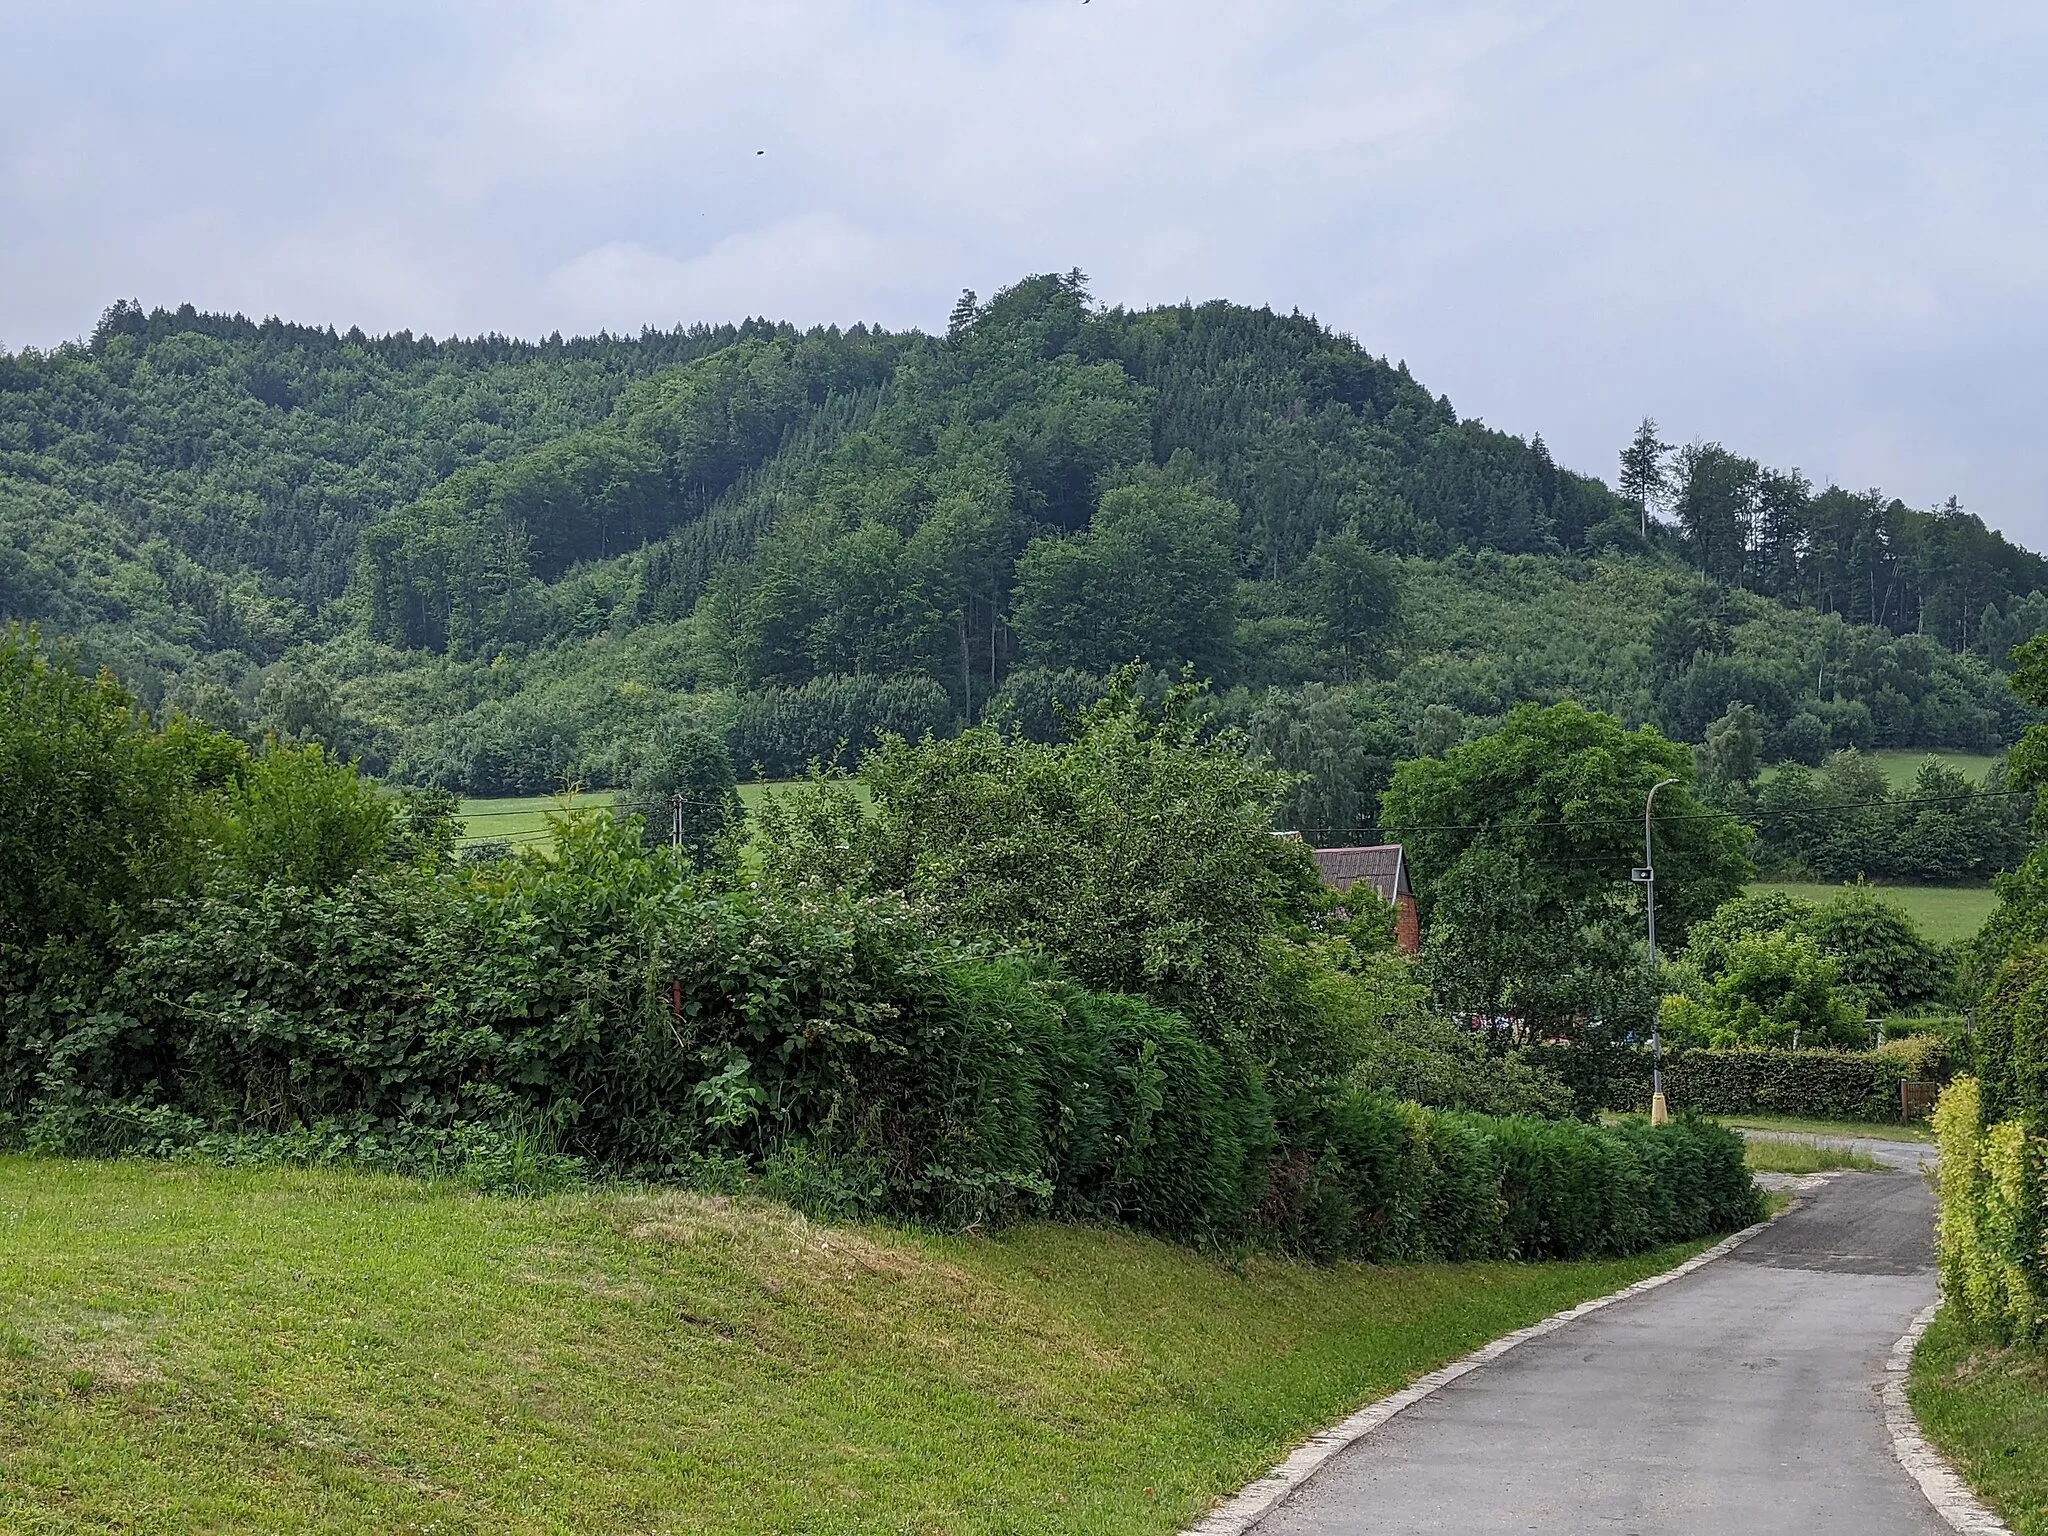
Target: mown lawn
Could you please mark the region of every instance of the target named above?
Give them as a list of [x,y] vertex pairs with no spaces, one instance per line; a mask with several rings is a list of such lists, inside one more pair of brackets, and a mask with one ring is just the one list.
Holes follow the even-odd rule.
[[[1989,886],[1962,886],[1954,887],[1889,885],[1873,887],[1879,894],[1904,909],[1927,936],[1939,941],[1952,942],[1972,937],[1995,906],[1996,896]],[[1751,892],[1776,891],[1815,903],[1825,902],[1845,887],[1839,885],[1799,882],[1757,882],[1748,887]]]
[[1909,1400],[1926,1434],[1985,1502],[2000,1513],[2018,1536],[2048,1536],[2048,1353],[2018,1351],[1971,1343],[1953,1311],[1944,1311],[1930,1328],[1915,1356],[1908,1386]]
[[1036,1225],[988,1239],[815,1225],[778,1206],[656,1191],[587,1190],[520,1200],[380,1175],[0,1158],[0,1526],[10,1531],[270,1531],[1169,1532],[1318,1426],[1503,1332],[1672,1264],[1689,1249],[1600,1264],[1312,1267],[1207,1255],[1105,1229]]

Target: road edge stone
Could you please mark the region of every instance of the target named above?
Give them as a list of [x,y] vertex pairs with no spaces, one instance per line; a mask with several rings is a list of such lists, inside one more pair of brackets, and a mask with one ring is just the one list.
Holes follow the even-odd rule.
[[1954,1529],[1969,1536],[2011,1536],[2010,1529],[2002,1519],[1982,1503],[1922,1433],[1907,1396],[1906,1385],[1916,1347],[1944,1303],[1939,1298],[1918,1313],[1907,1330],[1894,1345],[1886,1363],[1882,1397],[1887,1427],[1891,1434],[1895,1458],[1913,1479],[1937,1514]]
[[[1308,1438],[1266,1475],[1181,1532],[1181,1536],[1244,1536],[1315,1475],[1339,1453],[1452,1382],[1529,1341],[1550,1334],[1583,1317],[1675,1281],[1725,1256],[1804,1203],[1796,1194],[1793,1200],[1763,1221],[1739,1231],[1675,1267],[1600,1297],[1594,1298],[1497,1339],[1400,1390],[1372,1402],[1335,1425]],[[1789,1189],[1809,1192],[1827,1179],[1827,1174],[1804,1177]],[[2007,1530],[2001,1525],[1960,1527],[1978,1536]]]

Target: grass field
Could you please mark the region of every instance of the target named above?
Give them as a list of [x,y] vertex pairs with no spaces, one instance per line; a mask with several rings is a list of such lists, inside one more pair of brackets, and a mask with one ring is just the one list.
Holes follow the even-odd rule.
[[1936,757],[1947,767],[1962,774],[1974,784],[1980,784],[1997,759],[1995,756],[1947,751],[1903,750],[1884,749],[1869,754],[1883,766],[1888,780],[1895,790],[1911,785],[1928,756]]
[[[1995,893],[1988,887],[1946,887],[1886,885],[1873,888],[1903,908],[1929,937],[1949,943],[1972,937],[1995,905]],[[1825,901],[1844,887],[1836,885],[1792,882],[1759,882],[1749,887],[1753,891],[1778,891],[1815,903]]]
[[1319,1426],[1494,1336],[1673,1264],[1691,1248],[1607,1263],[1307,1267],[1254,1257],[1238,1263],[1110,1230],[1042,1225],[977,1239],[814,1225],[777,1206],[662,1192],[594,1189],[521,1200],[366,1174],[0,1159],[0,1529],[45,1532],[259,1531],[1170,1532]]
[[1916,1352],[1908,1385],[1909,1399],[1923,1430],[1983,1500],[2001,1514],[2017,1536],[2048,1536],[2048,1354],[1971,1344],[1953,1312],[1946,1311],[1937,1318]]
[[[547,816],[571,805],[584,808],[611,806],[615,797],[613,791],[592,791],[569,796],[551,795],[525,797],[466,799],[461,802],[464,843],[501,839],[518,846],[549,846],[552,840],[547,824]],[[742,804],[751,814],[766,798],[796,781],[743,782],[736,787]],[[855,783],[855,793],[866,799],[866,786]]]
[[583,808],[609,807],[614,797],[610,790],[565,795],[464,799],[461,804],[465,841],[503,840],[517,847],[529,844],[547,845],[553,841],[546,822],[547,815],[572,807]]
[[[1932,755],[1950,769],[1960,772],[1973,783],[1980,783],[1997,760],[1996,756],[1943,750],[1930,751],[1923,749],[1882,749],[1866,754],[1881,765],[1891,786],[1895,790],[1911,785],[1926,759]],[[1763,769],[1763,778],[1769,778],[1777,770],[1775,766]]]

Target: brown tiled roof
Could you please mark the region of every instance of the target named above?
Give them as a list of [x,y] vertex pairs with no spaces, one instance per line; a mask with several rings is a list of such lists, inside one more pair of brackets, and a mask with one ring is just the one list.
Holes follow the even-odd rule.
[[1314,854],[1325,882],[1338,892],[1347,892],[1360,883],[1369,886],[1384,900],[1390,903],[1411,894],[1402,846],[1395,844],[1366,847],[1315,849]]

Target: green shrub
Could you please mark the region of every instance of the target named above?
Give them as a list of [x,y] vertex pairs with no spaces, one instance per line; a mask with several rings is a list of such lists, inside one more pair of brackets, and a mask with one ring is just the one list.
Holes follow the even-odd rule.
[[1916,1033],[1889,1038],[1877,1047],[1876,1054],[1883,1057],[1894,1058],[1901,1062],[1906,1081],[1921,1082],[1947,1082],[1953,1071],[1950,1042],[1941,1035]]
[[1183,1235],[1218,1237],[1244,1231],[1277,1137],[1269,1101],[1255,1074],[1199,1039],[1186,1021],[1140,999],[1057,984],[1048,997],[1065,1015],[1046,1118],[1054,1140],[1059,1206],[1066,1214],[1094,1216]]
[[256,889],[270,884],[329,892],[387,857],[396,831],[395,802],[380,796],[351,763],[333,760],[318,744],[295,748],[272,741],[249,762],[237,781],[223,792],[213,837],[238,880]]

